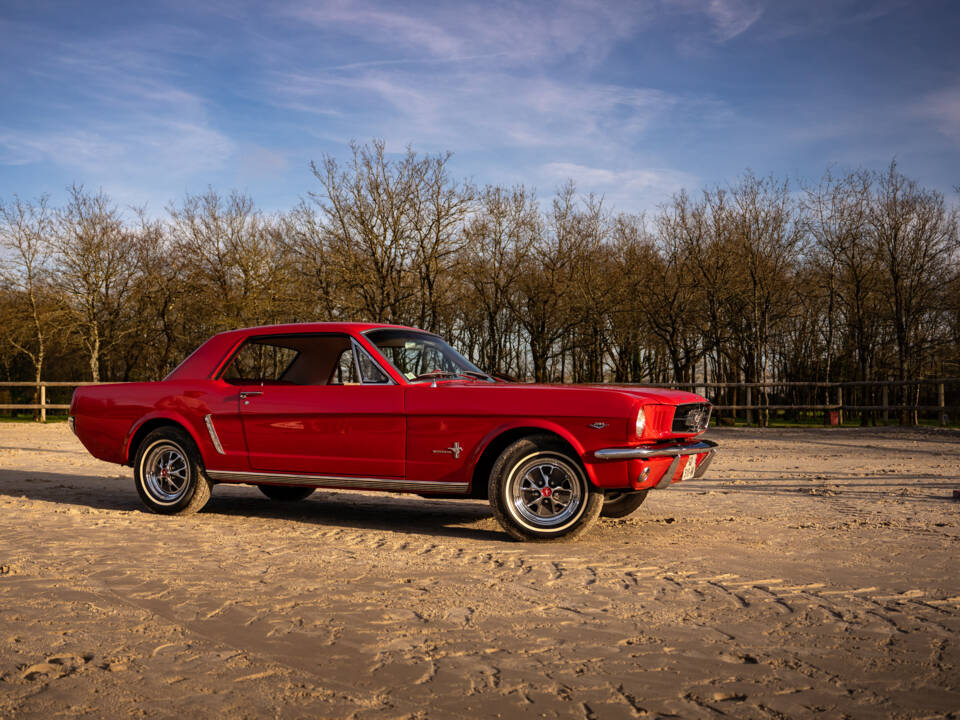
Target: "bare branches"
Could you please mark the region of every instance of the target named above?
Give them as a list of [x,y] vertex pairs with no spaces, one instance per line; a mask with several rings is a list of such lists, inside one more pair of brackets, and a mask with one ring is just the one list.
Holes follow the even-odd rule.
[[210,333],[240,326],[309,320],[360,319],[415,325],[447,335],[479,365],[490,371],[544,381],[832,380],[959,371],[960,297],[958,218],[939,195],[902,176],[893,164],[885,174],[827,172],[819,182],[794,193],[785,181],[748,173],[733,185],[680,194],[648,217],[610,212],[599,197],[579,194],[571,180],[544,204],[527,187],[476,187],[453,177],[451,154],[390,153],[382,141],[353,145],[346,161],[327,156],[312,165],[316,189],[290,211],[269,217],[242,193],[221,194],[212,190],[171,203],[163,220],[119,210],[105,194],[72,187],[65,207],[52,209],[46,199],[1,203],[0,367],[13,376],[39,378],[53,365],[62,376],[120,379],[161,378]]

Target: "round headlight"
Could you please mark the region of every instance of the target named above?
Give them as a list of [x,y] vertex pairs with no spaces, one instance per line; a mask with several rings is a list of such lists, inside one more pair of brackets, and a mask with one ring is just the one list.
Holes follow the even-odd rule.
[[637,414],[636,423],[636,434],[638,438],[642,436],[645,428],[646,420],[644,409],[643,407],[640,407]]

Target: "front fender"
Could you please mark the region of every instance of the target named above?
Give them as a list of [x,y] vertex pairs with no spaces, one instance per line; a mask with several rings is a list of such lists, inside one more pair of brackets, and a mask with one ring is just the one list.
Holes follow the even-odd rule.
[[500,424],[489,431],[475,447],[469,465],[471,469],[471,478],[475,469],[481,458],[493,442],[504,434],[520,430],[528,431],[545,431],[559,436],[573,448],[580,460],[591,483],[598,484],[593,465],[586,456],[586,452],[582,443],[569,429],[558,423],[540,418],[515,418]]

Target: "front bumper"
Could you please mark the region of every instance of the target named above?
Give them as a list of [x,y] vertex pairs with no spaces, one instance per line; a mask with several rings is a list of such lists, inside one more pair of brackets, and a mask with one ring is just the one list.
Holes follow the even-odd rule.
[[[701,455],[705,457],[690,458],[687,462],[698,462],[693,478],[699,478],[705,473],[716,451],[717,443],[707,440],[700,440],[696,442],[656,446],[645,446],[625,448],[608,448],[597,450],[593,453],[597,460],[610,461],[624,460],[639,461],[640,472],[636,474],[631,472],[631,485],[637,489],[645,487],[665,488],[675,479],[680,468],[681,458]],[[666,463],[653,463],[643,462],[664,458],[672,458],[671,462],[655,482],[649,476],[654,465],[661,465]]]

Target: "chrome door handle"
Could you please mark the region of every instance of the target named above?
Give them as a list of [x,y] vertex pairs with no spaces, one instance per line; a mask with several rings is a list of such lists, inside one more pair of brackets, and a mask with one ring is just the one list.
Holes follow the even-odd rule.
[[242,399],[253,396],[259,396],[263,395],[263,391],[241,391],[238,396]]

